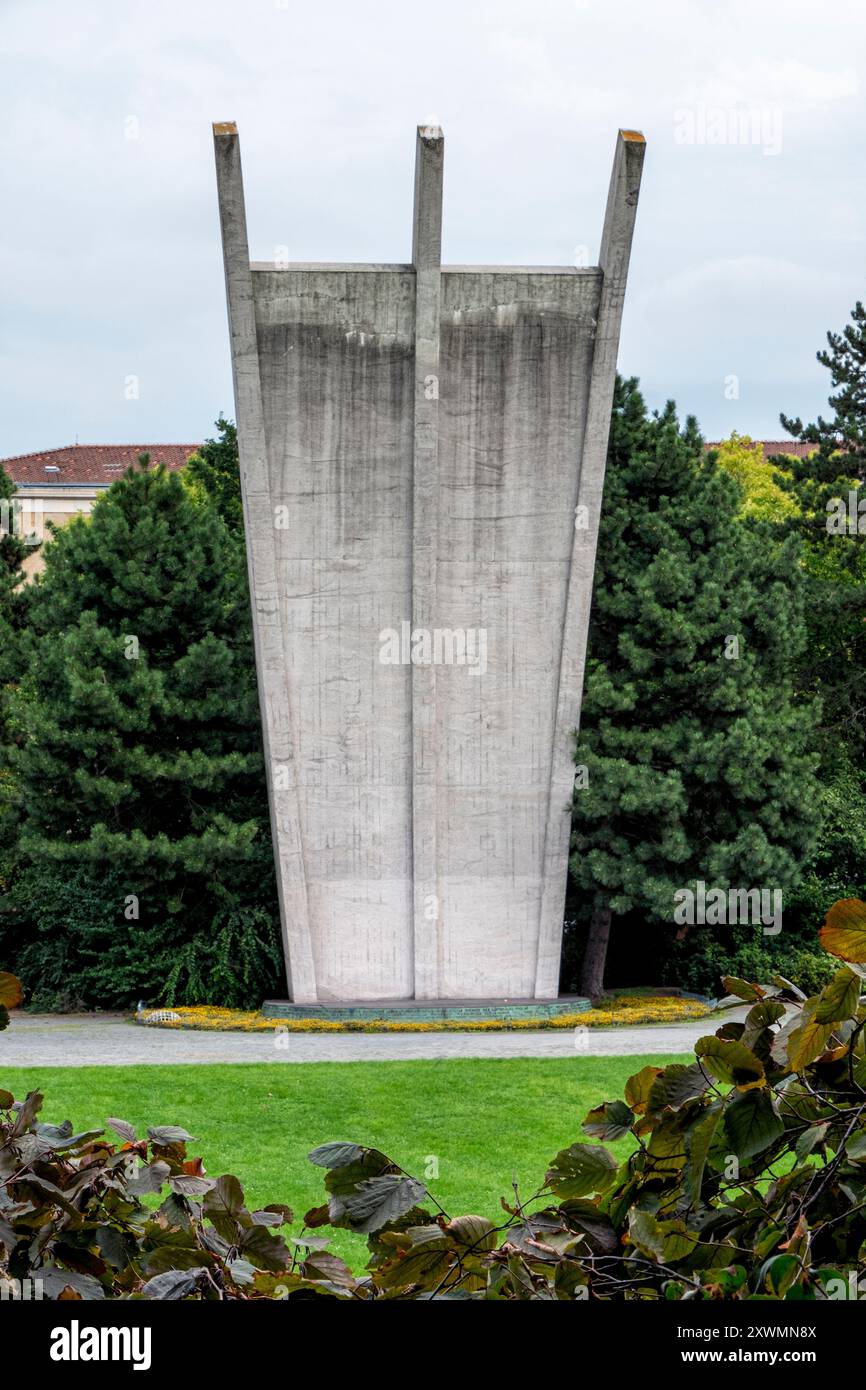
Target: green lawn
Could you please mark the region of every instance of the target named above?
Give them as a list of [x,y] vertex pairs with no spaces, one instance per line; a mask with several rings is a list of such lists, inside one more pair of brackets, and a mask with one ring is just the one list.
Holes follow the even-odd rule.
[[[463,1060],[357,1063],[266,1064],[0,1069],[0,1084],[18,1097],[36,1087],[46,1094],[42,1117],[55,1123],[69,1117],[77,1129],[95,1126],[112,1114],[135,1124],[141,1134],[149,1124],[180,1124],[197,1137],[189,1152],[202,1155],[211,1177],[230,1170],[240,1178],[251,1206],[282,1200],[295,1208],[297,1226],[305,1211],[323,1200],[322,1171],[306,1161],[307,1152],[327,1140],[352,1140],[377,1146],[422,1180],[431,1155],[438,1163],[438,1176],[428,1182],[431,1189],[448,1212],[498,1216],[500,1196],[510,1197],[513,1175],[525,1199],[540,1185],[547,1163],[559,1149],[580,1138],[585,1111],[603,1100],[620,1097],[625,1079],[647,1064],[659,1065],[691,1057],[635,1056],[622,1058]],[[340,1231],[334,1235],[332,1248],[359,1268],[365,1259],[363,1239]]]

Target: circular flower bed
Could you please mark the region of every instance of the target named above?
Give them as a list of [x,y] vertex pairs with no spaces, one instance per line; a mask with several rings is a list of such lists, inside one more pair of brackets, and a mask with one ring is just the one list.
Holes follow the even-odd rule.
[[179,1007],[143,1012],[135,1020],[145,1026],[179,1029],[194,1029],[218,1031],[320,1033],[360,1032],[365,1033],[402,1032],[406,1033],[564,1030],[580,1027],[611,1027],[671,1023],[702,1018],[711,1014],[711,1007],[702,1001],[674,996],[627,994],[605,999],[602,1006],[583,1012],[527,1019],[441,1020],[420,1022],[382,1019],[334,1021],[320,1018],[288,1019],[265,1017],[258,1011],[244,1011],[213,1006]]

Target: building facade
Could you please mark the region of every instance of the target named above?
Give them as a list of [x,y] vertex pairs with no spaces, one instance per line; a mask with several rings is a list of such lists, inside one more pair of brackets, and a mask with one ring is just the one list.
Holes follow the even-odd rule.
[[[163,462],[172,472],[183,468],[188,458],[200,446],[192,444],[139,444],[95,445],[76,444],[64,447],[1,459],[0,464],[15,485],[15,525],[23,536],[32,536],[36,542],[49,538],[49,521],[56,526],[65,525],[74,515],[89,514],[97,497],[103,492],[146,452],[153,463]],[[38,544],[24,562],[25,573],[30,578],[44,567]],[[2,518],[2,524],[8,528],[12,518]]]

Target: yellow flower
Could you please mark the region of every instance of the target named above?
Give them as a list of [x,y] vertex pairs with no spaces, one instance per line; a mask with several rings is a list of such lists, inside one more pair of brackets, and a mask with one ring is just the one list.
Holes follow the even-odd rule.
[[215,1006],[172,1006],[178,1018],[150,1023],[145,1016],[137,1020],[145,1026],[179,1029],[192,1029],[216,1031],[318,1033],[328,1032],[397,1033],[517,1031],[530,1030],[565,1030],[580,1027],[612,1027],[695,1019],[707,1016],[712,1010],[700,1001],[673,996],[621,995],[606,1000],[604,1007],[573,1013],[541,1018],[415,1021],[409,1020],[373,1019],[339,1021],[318,1018],[288,1019],[265,1017],[258,1011],[246,1011]]

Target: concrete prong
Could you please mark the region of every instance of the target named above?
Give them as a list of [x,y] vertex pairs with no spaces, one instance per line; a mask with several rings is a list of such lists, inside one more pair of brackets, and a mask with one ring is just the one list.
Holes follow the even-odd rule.
[[[303,834],[299,805],[291,691],[278,610],[275,540],[257,339],[255,302],[249,256],[239,139],[235,122],[218,122],[213,129],[233,373],[236,418],[250,595],[270,813],[289,996],[300,1002],[315,1002],[317,994],[310,928]],[[279,764],[291,768],[292,786],[280,794],[274,786],[274,767]]]
[[538,998],[557,994],[567,879],[557,867],[568,860],[575,769],[572,734],[579,726],[597,545],[624,298],[646,141],[640,132],[620,129],[617,136],[599,255],[603,278],[593,354],[578,489],[578,505],[591,520],[588,530],[574,532],[562,642],[544,852],[543,886],[540,912],[535,993]]
[[416,269],[438,268],[441,262],[442,197],[444,159],[444,136],[440,126],[417,126],[413,223],[412,262]]
[[[435,626],[437,583],[438,523],[438,481],[442,191],[445,141],[438,126],[417,127],[412,254],[416,280],[412,567],[412,623],[426,628]],[[433,998],[442,990],[438,961],[441,922],[425,916],[425,902],[440,898],[438,878],[438,728],[436,698],[437,673],[434,665],[414,665],[412,672],[412,734],[413,952],[415,997]]]

